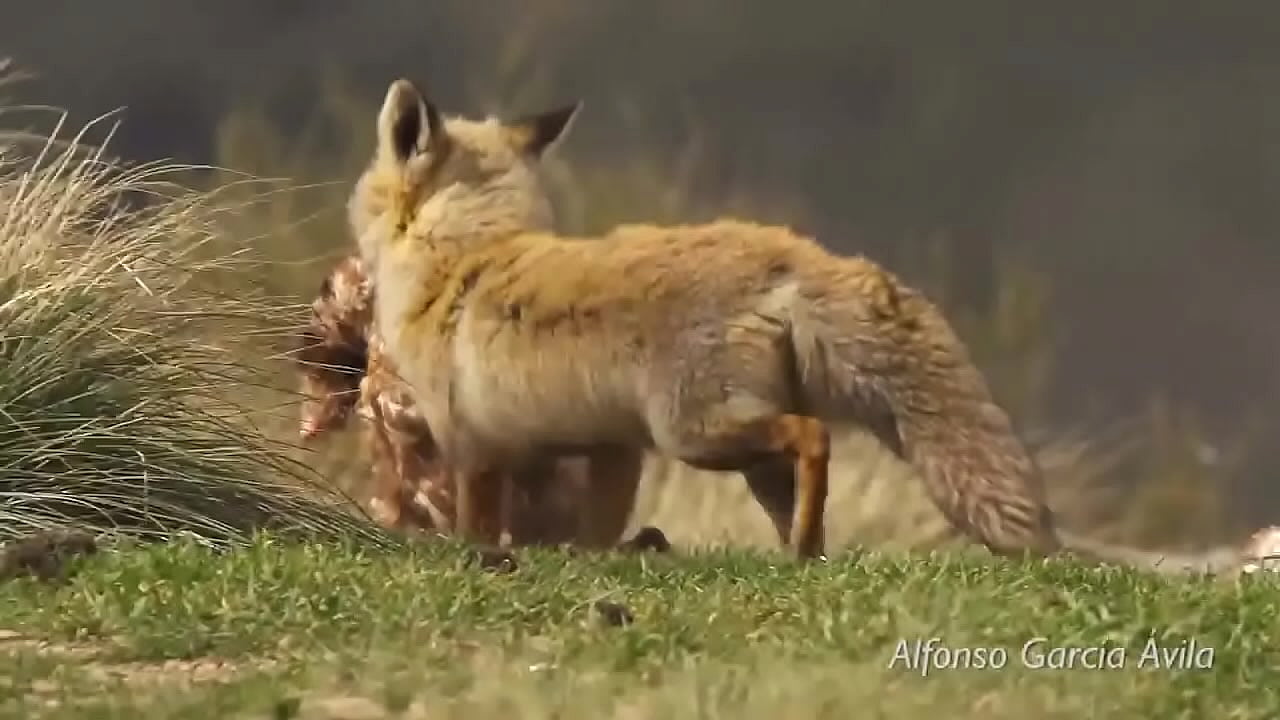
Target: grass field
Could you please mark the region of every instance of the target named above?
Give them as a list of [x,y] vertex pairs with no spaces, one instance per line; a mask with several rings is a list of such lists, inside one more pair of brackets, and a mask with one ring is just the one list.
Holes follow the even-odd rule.
[[[824,563],[800,565],[777,553],[750,551],[583,555],[551,550],[520,550],[515,573],[480,569],[460,546],[440,541],[376,549],[365,543],[292,545],[264,538],[249,547],[219,553],[191,543],[125,547],[78,560],[66,585],[19,578],[0,587],[0,718],[488,718],[1086,718],[1274,718],[1280,710],[1280,691],[1271,680],[1280,658],[1272,633],[1277,619],[1276,580],[1165,579],[1059,561],[1027,563],[996,561],[981,552],[940,555],[840,552]],[[998,669],[890,666],[899,642],[934,639],[947,648],[1006,648],[1008,664]],[[1037,636],[1052,665],[1052,648],[1125,648],[1125,668],[1028,668],[1020,648]],[[1186,661],[1211,659],[1211,668],[1138,667],[1149,639],[1164,649],[1196,644]],[[627,608],[632,621],[620,623],[603,601]]]

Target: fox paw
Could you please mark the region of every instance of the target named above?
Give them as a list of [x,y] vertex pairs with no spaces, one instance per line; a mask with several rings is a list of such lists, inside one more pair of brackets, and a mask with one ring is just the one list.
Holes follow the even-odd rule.
[[473,551],[472,561],[482,570],[499,574],[513,573],[518,569],[518,565],[513,554],[507,550],[496,548],[484,548]]
[[608,627],[619,627],[630,625],[634,620],[633,616],[628,608],[620,604],[603,601],[597,601],[592,606],[593,614],[599,624]]
[[662,531],[658,528],[651,526],[644,526],[638,530],[635,536],[619,545],[619,549],[626,551],[652,551],[662,553],[670,552],[672,546]]

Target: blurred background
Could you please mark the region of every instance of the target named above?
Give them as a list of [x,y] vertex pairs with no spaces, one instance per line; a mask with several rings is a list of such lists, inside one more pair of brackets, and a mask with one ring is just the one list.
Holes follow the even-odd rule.
[[[112,151],[132,161],[170,158],[228,169],[204,173],[200,182],[223,184],[246,173],[282,182],[229,220],[234,237],[283,265],[233,278],[306,304],[334,260],[348,250],[342,205],[371,145],[374,112],[390,79],[412,77],[446,112],[516,114],[582,99],[585,107],[553,167],[565,230],[594,232],[619,222],[702,220],[729,213],[792,226],[839,251],[867,253],[926,290],[947,308],[984,370],[1051,470],[1053,496],[1071,524],[1136,544],[1191,546],[1233,540],[1280,515],[1277,401],[1280,397],[1280,201],[1280,6],[1262,2],[1003,3],[809,2],[800,10],[773,3],[582,0],[199,1],[193,0],[7,0],[0,52],[34,76],[8,95],[71,109],[73,125],[124,107]],[[894,538],[937,523],[895,509],[893,529],[878,526],[915,486],[862,439],[846,460],[866,485],[848,498],[851,537]],[[687,532],[711,540],[736,532],[707,507]],[[677,506],[650,487],[644,516],[673,522]],[[680,472],[656,463],[654,477]],[[888,500],[871,502],[874,484]]]

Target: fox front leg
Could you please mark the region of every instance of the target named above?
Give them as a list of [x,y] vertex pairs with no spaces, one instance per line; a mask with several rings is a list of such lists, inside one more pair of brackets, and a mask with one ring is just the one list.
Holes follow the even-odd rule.
[[481,468],[457,468],[453,470],[457,495],[455,528],[458,535],[466,540],[485,545],[496,546],[500,544],[503,532],[509,528],[512,505],[510,477],[503,467],[489,466]]
[[584,546],[601,549],[609,548],[620,542],[633,512],[637,493],[643,469],[643,452],[635,448],[623,446],[609,446],[596,449],[585,458],[585,479],[583,494],[579,501],[578,541]]

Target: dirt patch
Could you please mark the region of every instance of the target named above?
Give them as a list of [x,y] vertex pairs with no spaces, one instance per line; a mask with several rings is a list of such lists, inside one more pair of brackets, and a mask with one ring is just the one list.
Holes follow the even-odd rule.
[[[224,682],[234,679],[239,673],[268,669],[277,665],[277,659],[260,657],[233,659],[210,657],[153,661],[113,661],[108,658],[119,653],[123,646],[108,640],[93,642],[52,641],[27,635],[17,631],[0,629],[0,654],[21,652],[66,661],[92,680],[106,684],[144,685],[165,684],[189,685],[211,682]],[[59,685],[49,679],[32,682],[29,689],[39,695],[54,694]]]
[[54,656],[58,658],[79,662],[87,662],[119,651],[121,646],[107,639],[96,643],[52,641],[14,630],[0,629],[0,653],[15,653],[22,652],[45,656]]

